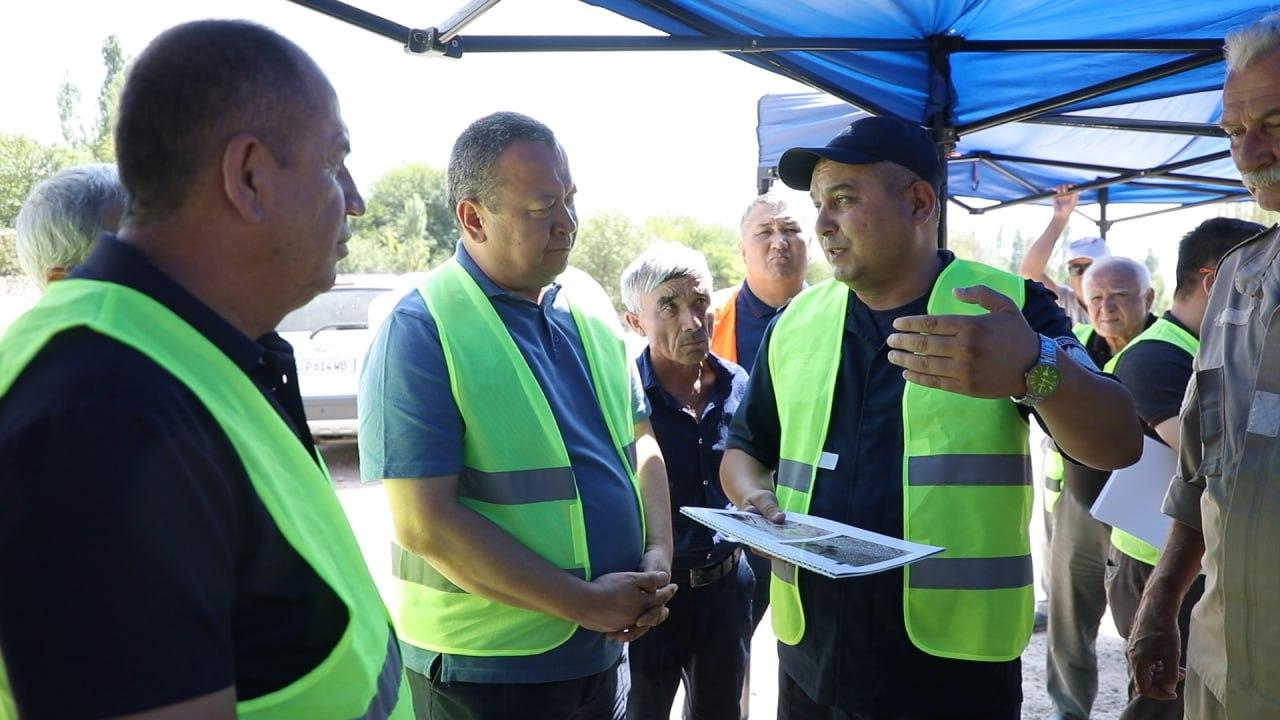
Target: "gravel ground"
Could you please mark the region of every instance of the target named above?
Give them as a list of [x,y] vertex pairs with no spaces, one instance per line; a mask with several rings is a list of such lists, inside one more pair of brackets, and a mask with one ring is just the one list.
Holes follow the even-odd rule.
[[[335,481],[339,496],[356,530],[357,536],[375,577],[380,580],[389,576],[389,556],[387,549],[390,538],[390,523],[381,485],[360,485],[358,475],[358,455],[353,441],[323,442],[321,449]],[[1123,644],[1107,616],[1103,620],[1098,640],[1099,672],[1099,691],[1093,714],[1093,718],[1116,718],[1124,705],[1126,680],[1123,659]],[[756,680],[751,689],[752,717],[761,720],[771,720],[775,717],[777,664],[776,650],[766,617],[753,642],[752,673]],[[1053,711],[1045,689],[1046,635],[1035,634],[1023,656],[1023,718],[1034,719],[1045,718]],[[672,715],[673,720],[680,717],[681,698],[677,697]]]

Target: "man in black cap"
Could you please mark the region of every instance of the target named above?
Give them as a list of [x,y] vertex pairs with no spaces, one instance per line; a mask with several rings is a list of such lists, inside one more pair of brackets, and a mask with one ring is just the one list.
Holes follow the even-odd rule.
[[946,551],[901,570],[836,581],[775,561],[771,589],[772,624],[780,642],[779,718],[1019,718],[1021,701],[1020,655],[1031,633],[1033,597],[1028,524],[1032,505],[1027,417],[1034,413],[1067,455],[1101,468],[1120,468],[1135,461],[1141,449],[1140,425],[1132,401],[1120,385],[1100,374],[1071,333],[1070,324],[1045,287],[984,265],[962,260],[935,245],[942,166],[933,143],[919,127],[889,118],[866,118],[822,147],[789,150],[779,163],[780,176],[789,187],[809,190],[819,210],[815,230],[835,277],[800,294],[765,336],[750,386],[734,420],[720,475],[729,499],[779,522],[787,512],[810,513],[895,537],[942,546]]

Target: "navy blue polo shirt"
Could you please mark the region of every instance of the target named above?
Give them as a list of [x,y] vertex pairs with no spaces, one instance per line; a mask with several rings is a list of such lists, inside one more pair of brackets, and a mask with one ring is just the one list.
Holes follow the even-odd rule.
[[759,349],[767,328],[775,317],[784,309],[785,305],[775,308],[762,301],[751,290],[748,283],[745,279],[736,298],[735,340],[738,359],[738,364],[749,372],[752,370]]
[[[642,529],[634,491],[599,408],[584,348],[566,298],[555,283],[535,302],[502,288],[485,274],[459,242],[454,256],[489,299],[546,397],[568,453],[582,502],[592,576],[638,570],[642,554]],[[432,478],[459,474],[463,468],[464,422],[453,396],[437,325],[416,288],[401,300],[376,335],[362,373],[358,398],[361,475],[367,481],[389,478]],[[489,657],[438,654],[401,643],[406,667],[425,675],[439,657],[441,679],[446,682],[513,683],[550,682],[590,676],[610,668],[621,656],[621,644],[580,627],[567,642],[539,656]],[[634,419],[638,422],[648,416],[648,403],[634,367],[629,365]]]
[[695,506],[721,509],[731,505],[719,482],[719,470],[732,419],[746,390],[748,375],[740,366],[710,354],[707,358],[715,374],[715,381],[701,418],[696,418],[662,387],[652,365],[650,351],[648,347],[637,359],[640,377],[651,406],[650,421],[665,462],[671,503],[674,546],[673,567],[684,569],[698,568],[720,562],[738,546],[679,512],[681,506]]
[[[239,699],[253,699],[285,687],[312,670],[327,657],[347,627],[347,608],[281,533],[251,483],[233,444],[203,404],[183,383],[139,351],[84,327],[54,336],[34,357],[0,401],[0,548],[0,639],[11,685],[24,717],[101,717],[133,713],[204,695],[234,684]],[[249,377],[312,455],[316,452],[306,425],[291,346],[274,333],[252,340],[156,267],[133,247],[107,235],[71,276],[128,286],[162,304],[212,343]],[[78,668],[72,691],[65,680],[68,668]]]
[[[815,701],[847,712],[896,716],[1013,713],[1021,701],[1020,662],[972,662],[935,657],[916,648],[907,636],[903,618],[903,572],[895,570],[867,576],[834,580],[801,570],[802,600],[807,630],[798,645],[779,644],[780,667]],[[819,469],[809,513],[901,539],[902,524],[902,395],[905,385],[901,369],[888,361],[885,341],[897,317],[925,314],[929,293],[899,308],[873,312],[850,291],[831,421],[824,449],[839,458],[834,470]],[[747,393],[732,424],[728,447],[742,449],[770,468],[778,465],[780,429],[769,363],[763,359],[754,368]],[[1048,289],[1027,280],[1023,315],[1034,330],[1053,338],[1073,338],[1070,324]],[[761,347],[761,358],[766,358],[772,325]],[[946,250],[939,251],[945,266],[955,258]]]

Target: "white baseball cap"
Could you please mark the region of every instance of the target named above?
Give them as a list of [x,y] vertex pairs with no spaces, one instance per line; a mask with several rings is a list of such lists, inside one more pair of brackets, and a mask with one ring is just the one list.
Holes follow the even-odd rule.
[[1096,260],[1111,255],[1105,241],[1100,237],[1082,237],[1071,241],[1067,247],[1065,263],[1069,264],[1077,260],[1083,259]]

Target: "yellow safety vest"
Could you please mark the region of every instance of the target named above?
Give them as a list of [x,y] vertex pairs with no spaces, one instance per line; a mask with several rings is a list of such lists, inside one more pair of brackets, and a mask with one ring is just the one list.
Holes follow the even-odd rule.
[[[904,616],[907,633],[918,649],[936,656],[979,661],[1007,661],[1019,656],[1030,638],[1033,616],[1032,566],[1028,523],[1033,502],[1027,424],[1009,399],[977,399],[908,382],[903,395],[903,524],[905,540],[944,546],[947,551],[904,568]],[[777,497],[783,511],[807,512],[813,494],[819,459],[825,445],[840,360],[849,289],[834,280],[814,286],[795,298],[775,325],[767,354],[781,428]],[[927,305],[929,314],[984,314],[981,306],[960,302],[951,291],[956,288],[983,284],[1007,296],[1021,308],[1026,296],[1023,279],[978,263],[956,259],[939,275]],[[771,596],[774,632],[784,644],[800,643],[805,631],[800,578],[794,566],[775,562]]]
[[327,470],[313,458],[251,380],[216,346],[175,314],[145,294],[117,284],[73,278],[53,284],[39,303],[11,326],[0,343],[0,396],[7,392],[29,362],[57,334],[82,326],[139,351],[183,383],[203,404],[232,443],[257,494],[285,539],[342,601],[348,612],[348,626],[328,657],[307,674],[282,689],[237,703],[237,716],[250,719],[339,718],[412,718],[412,710],[396,637],[343,510],[333,490]]
[[[1198,350],[1199,340],[1192,334],[1165,318],[1160,318],[1121,349],[1105,366],[1105,372],[1113,372],[1122,356],[1140,342],[1166,342],[1194,357]],[[1135,559],[1150,565],[1156,565],[1160,552],[1158,548],[1117,527],[1112,527],[1111,542],[1118,550]]]
[[[462,472],[459,485],[459,502],[490,520],[531,550],[558,567],[588,581],[592,577],[582,505],[566,448],[545,394],[488,298],[463,267],[452,259],[428,273],[419,290],[437,326],[449,374],[452,394],[465,424]],[[568,620],[487,599],[462,590],[422,557],[393,544],[393,570],[397,589],[388,599],[400,638],[415,646],[442,653],[478,656],[524,656],[540,654],[565,643],[578,627]],[[630,399],[629,360],[613,321],[570,299],[570,308],[583,343],[597,398],[614,444],[632,483],[643,532],[645,519],[634,459],[635,423]]]

